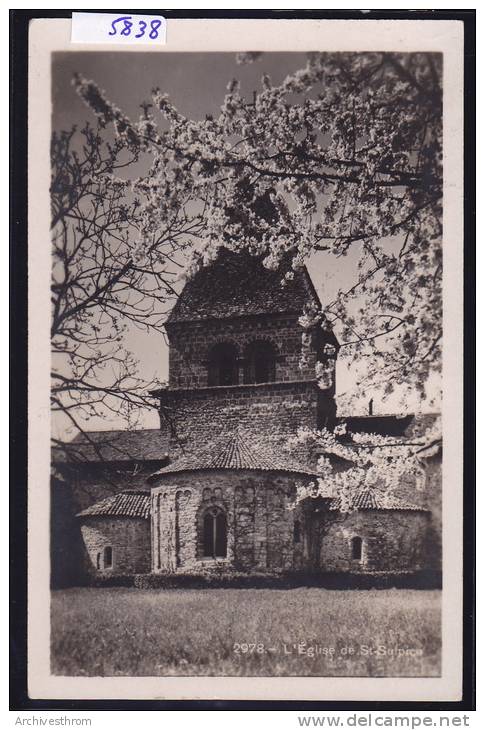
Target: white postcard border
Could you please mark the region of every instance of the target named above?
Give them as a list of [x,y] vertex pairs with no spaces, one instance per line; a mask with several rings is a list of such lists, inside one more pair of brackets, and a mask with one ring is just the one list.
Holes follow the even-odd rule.
[[[119,47],[70,43],[70,19],[37,19],[30,22],[29,77],[29,381],[28,630],[28,677],[29,697],[37,699],[200,699],[371,700],[456,701],[461,699],[462,669],[462,429],[463,281],[463,27],[461,21],[407,20],[275,20],[168,19],[166,46]],[[49,160],[51,52],[60,50],[125,52],[240,51],[256,50],[273,51],[432,51],[444,53],[444,302],[443,427],[444,449],[443,478],[443,553],[442,674],[441,678],[195,677],[131,677],[101,678],[59,677],[50,674],[49,649],[50,638],[49,545],[50,415],[49,407],[50,365],[49,334],[50,306]]]

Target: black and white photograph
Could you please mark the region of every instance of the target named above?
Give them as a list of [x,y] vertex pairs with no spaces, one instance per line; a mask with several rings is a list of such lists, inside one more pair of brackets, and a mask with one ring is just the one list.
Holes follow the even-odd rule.
[[[460,292],[459,239],[446,243],[444,191],[444,55],[427,44],[370,50],[363,46],[269,50],[248,40],[246,50],[169,50],[71,47],[50,53],[50,97],[43,100],[49,132],[49,257],[50,301],[49,509],[43,535],[48,533],[49,675],[59,678],[329,678],[442,680],[448,630],[442,620],[452,604],[443,599],[443,519],[458,540],[462,526],[459,511],[443,510],[444,461],[460,438],[460,416],[447,409],[452,438],[444,438],[443,403],[449,391],[460,409],[460,383],[444,369],[443,329],[448,290],[458,305]],[[461,328],[459,314],[448,320],[448,337]],[[460,479],[452,487],[461,500]],[[452,287],[444,289],[444,269]]]

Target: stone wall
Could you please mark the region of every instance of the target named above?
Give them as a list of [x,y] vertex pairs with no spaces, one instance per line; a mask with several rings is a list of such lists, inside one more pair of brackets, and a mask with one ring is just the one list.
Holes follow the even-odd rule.
[[[195,571],[228,568],[241,571],[292,570],[312,569],[305,517],[300,510],[292,511],[286,508],[292,500],[295,482],[308,481],[309,477],[280,473],[229,471],[201,471],[161,476],[152,496],[151,547],[148,521],[141,521],[140,535],[134,534],[131,526],[126,533],[122,518],[104,518],[74,519],[73,515],[95,502],[128,488],[149,488],[145,479],[155,468],[114,468],[106,481],[105,469],[91,465],[80,468],[72,486],[69,482],[56,482],[52,492],[51,549],[53,585],[76,584],[84,572],[94,570],[98,548],[111,543],[122,548],[116,559],[120,572],[171,571]],[[429,506],[430,513],[416,512],[363,511],[339,518],[323,538],[320,565],[321,571],[378,572],[441,568],[441,460],[437,458],[427,461],[423,481],[418,485],[406,479],[399,496],[412,502]],[[226,560],[203,559],[201,552],[201,515],[207,505],[220,505],[228,515],[228,551]],[[350,558],[350,539],[354,534],[364,539],[364,559],[358,564]],[[199,416],[217,436],[218,418],[203,406],[208,400],[201,398]],[[300,522],[300,542],[293,543],[295,519]],[[273,386],[244,386],[265,392]],[[252,411],[254,423],[258,429],[256,411]],[[285,405],[282,401],[280,413],[284,413]],[[288,429],[296,424],[288,421]],[[340,469],[345,467],[336,463],[335,468]],[[225,433],[225,421],[220,432]],[[85,529],[81,537],[81,523]],[[86,550],[86,538],[90,547]]]
[[[119,516],[91,516],[79,518],[81,533],[85,550],[84,559],[84,569],[88,576],[101,573],[122,574],[145,573],[150,572],[150,521],[145,519]],[[112,547],[112,567],[104,567],[103,554],[105,547]]]
[[[87,556],[81,532],[81,520],[76,518],[76,514],[107,497],[111,497],[127,489],[150,489],[145,479],[157,470],[159,463],[142,465],[118,464],[89,464],[63,465],[64,482],[54,480],[51,489],[51,565],[52,583],[56,586],[77,584],[86,572],[91,562]],[[148,541],[147,551],[149,557],[150,549]]]
[[228,342],[237,346],[239,361],[239,383],[243,384],[244,356],[246,347],[254,341],[263,341],[270,342],[276,350],[276,381],[310,380],[315,378],[315,364],[317,356],[317,338],[312,336],[312,345],[308,353],[308,362],[304,368],[300,370],[300,358],[303,329],[299,324],[297,315],[260,315],[262,316],[243,317],[226,320],[209,320],[179,324],[171,324],[168,328],[170,346],[169,353],[169,388],[199,388],[208,386],[208,364],[211,348],[220,342]]
[[[201,471],[166,475],[152,491],[152,569],[156,572],[165,571],[195,572],[218,569],[231,569],[243,571],[296,570],[303,568],[303,541],[294,542],[294,521],[299,518],[299,511],[287,508],[293,500],[296,481],[308,481],[308,477],[287,474],[243,471]],[[205,558],[202,549],[202,524],[205,510],[218,506],[227,516],[227,554],[225,558]]]
[[323,424],[325,418],[334,416],[334,401],[312,381],[232,386],[223,386],[193,390],[166,391],[161,398],[161,420],[170,423],[172,434],[171,455],[180,443],[187,444],[189,449],[206,441],[239,431],[254,435],[258,442],[282,445],[302,427],[313,429]]
[[442,462],[440,454],[422,461],[423,469],[417,480],[411,475],[402,477],[399,489],[396,493],[400,498],[429,510],[429,526],[427,531],[426,542],[427,565],[431,570],[441,571],[442,551]]
[[427,561],[431,569],[440,571],[442,567],[442,466],[441,455],[437,455],[426,460],[425,469],[424,492],[427,506],[430,511],[430,523],[426,545]]
[[[152,492],[152,571],[197,572],[209,570],[268,571],[312,570],[307,517],[301,508],[287,509],[294,497],[295,483],[309,478],[274,473],[201,471],[167,475]],[[346,516],[332,513],[317,518],[322,522],[328,521],[322,532],[319,569],[323,572],[404,572],[432,568],[426,548],[430,521],[429,513],[414,511],[390,511],[371,510],[354,512]],[[204,511],[215,506],[222,508],[228,519],[227,554],[225,558],[205,558],[202,552],[202,522]],[[362,538],[362,560],[352,560],[351,541],[354,536]],[[296,543],[295,521],[299,523],[299,539]]]
[[[321,542],[320,559],[321,569],[325,572],[399,572],[412,571],[430,568],[426,547],[427,536],[429,525],[429,513],[416,511],[401,511],[367,510],[352,513],[346,516],[336,516],[334,524],[330,521]],[[362,560],[352,560],[351,541],[353,537],[360,537],[362,541]]]

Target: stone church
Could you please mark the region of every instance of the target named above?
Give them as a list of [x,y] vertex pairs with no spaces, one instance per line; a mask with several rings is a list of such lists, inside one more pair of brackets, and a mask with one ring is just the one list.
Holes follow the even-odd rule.
[[[333,332],[318,325],[303,329],[298,319],[305,313],[321,306],[308,272],[303,268],[282,285],[282,271],[268,271],[257,257],[221,249],[218,258],[187,282],[165,325],[169,343],[169,378],[167,387],[151,394],[159,400],[160,428],[130,431],[87,432],[54,452],[51,506],[51,551],[53,584],[66,584],[101,576],[152,573],[202,573],[213,571],[256,573],[411,573],[440,570],[441,512],[441,443],[426,443],[422,436],[437,417],[432,415],[340,417],[335,404],[335,369],[340,346]],[[398,443],[414,445],[424,469],[422,481],[403,480],[402,494],[384,502],[378,491],[368,488],[355,495],[354,510],[340,514],[338,496],[295,503],[296,488],[316,482],[318,453],[305,447],[289,450],[288,441],[301,428],[332,428],[344,419],[348,431],[394,436]],[[334,457],[334,470],[348,469],[349,463]],[[326,379],[323,386],[315,376],[317,362]]]

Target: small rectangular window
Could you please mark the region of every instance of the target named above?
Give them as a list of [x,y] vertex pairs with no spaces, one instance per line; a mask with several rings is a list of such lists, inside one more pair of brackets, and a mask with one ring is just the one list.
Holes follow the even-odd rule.
[[113,547],[109,546],[104,548],[104,567],[107,568],[112,567],[112,548]]
[[351,549],[352,559],[360,561],[362,558],[362,539],[359,537],[353,537],[351,541]]

